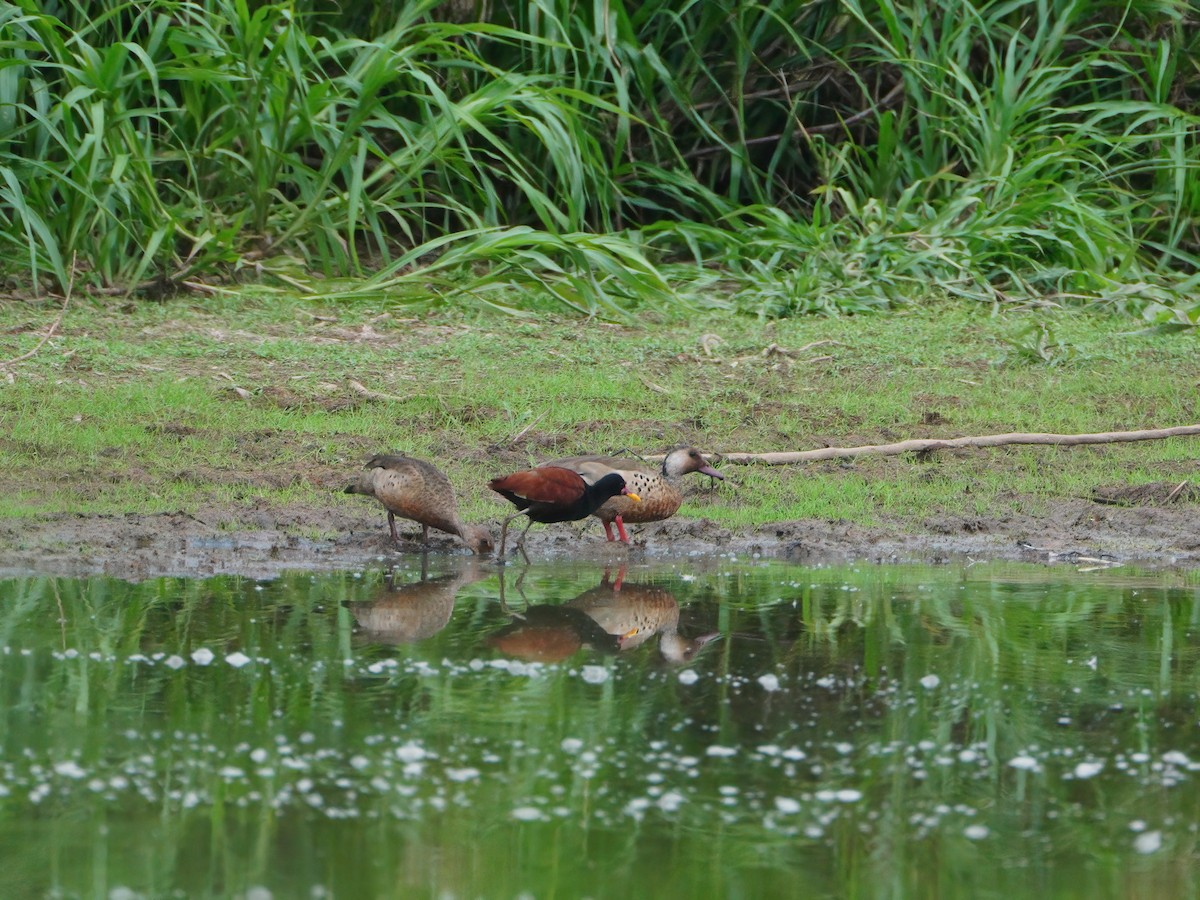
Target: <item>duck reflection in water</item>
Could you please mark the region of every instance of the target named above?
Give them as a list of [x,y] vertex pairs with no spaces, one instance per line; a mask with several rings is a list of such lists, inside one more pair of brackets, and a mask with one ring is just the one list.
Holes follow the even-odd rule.
[[585,646],[604,653],[616,653],[620,648],[618,636],[609,634],[583,611],[560,605],[531,605],[519,613],[512,613],[515,617],[513,622],[487,639],[485,643],[506,655],[533,662],[554,663],[568,658]]
[[456,596],[460,589],[487,576],[489,572],[481,567],[477,558],[453,558],[446,561],[455,567],[450,573],[432,579],[427,577],[426,562],[423,556],[421,580],[407,584],[395,585],[394,570],[387,573],[385,586],[379,589],[369,601],[350,604],[351,611],[361,630],[361,636],[366,642],[397,644],[416,642],[428,638],[445,628],[453,611]]
[[656,634],[660,635],[659,651],[670,664],[682,664],[692,660],[704,646],[721,636],[718,632],[687,639],[678,633],[680,608],[673,594],[661,587],[625,582],[623,566],[614,580],[606,568],[600,584],[563,605],[534,605],[515,615],[517,620],[488,639],[488,644],[506,654],[533,661],[556,662],[567,658],[586,645],[596,650],[611,653],[630,650],[643,644]]
[[687,638],[678,633],[680,607],[673,594],[659,586],[625,582],[625,568],[621,566],[614,580],[606,568],[600,584],[570,601],[567,606],[584,612],[608,633],[616,637],[620,650],[629,650],[644,644],[655,634],[659,635],[659,650],[665,661],[675,665],[688,663],[708,644],[721,636],[719,632],[703,634],[693,638]]

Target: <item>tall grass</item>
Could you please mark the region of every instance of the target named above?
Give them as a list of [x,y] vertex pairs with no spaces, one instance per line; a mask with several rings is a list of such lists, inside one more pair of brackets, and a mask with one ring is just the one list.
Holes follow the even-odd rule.
[[169,290],[193,278],[374,276],[373,290],[426,282],[461,301],[519,305],[528,285],[570,309],[614,315],[634,304],[705,298],[769,315],[891,306],[936,289],[982,299],[1108,300],[1165,322],[1196,323],[1197,268],[1199,28],[1184,0],[1140,0],[1126,4],[941,0],[866,4],[860,0],[659,2],[402,3],[343,9],[313,0],[251,4],[244,0],[101,0],[97,2],[0,2],[0,266],[33,286]]

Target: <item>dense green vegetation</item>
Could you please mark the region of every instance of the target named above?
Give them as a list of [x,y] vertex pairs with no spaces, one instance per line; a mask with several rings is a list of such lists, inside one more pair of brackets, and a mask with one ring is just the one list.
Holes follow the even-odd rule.
[[768,315],[890,306],[938,290],[981,300],[1103,301],[1173,326],[1194,324],[1200,190],[1195,96],[1200,96],[1200,30],[1185,0],[1081,3],[1070,0],[910,0],[869,4],[854,0],[566,2],[336,4],[319,0],[255,3],[244,0],[0,0],[0,268],[20,287],[169,291],[249,276],[330,296],[364,290],[454,296],[455,302],[519,307],[542,301],[606,315],[637,305],[726,304]]

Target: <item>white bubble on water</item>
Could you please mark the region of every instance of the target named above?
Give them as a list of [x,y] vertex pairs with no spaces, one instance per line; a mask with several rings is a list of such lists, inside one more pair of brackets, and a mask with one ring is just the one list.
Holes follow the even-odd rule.
[[594,665],[584,665],[581,670],[581,676],[585,682],[592,684],[600,684],[608,680],[609,676],[609,672],[605,667]]
[[1187,755],[1177,750],[1172,750],[1163,754],[1162,758],[1163,762],[1173,765],[1188,767],[1192,764]]
[[207,666],[214,660],[215,654],[207,648],[201,647],[194,651],[191,656],[195,663],[202,666]]
[[1143,820],[1138,819],[1131,821],[1128,827],[1132,831],[1136,833],[1139,832],[1144,831],[1147,826]]
[[797,800],[787,797],[775,797],[775,808],[781,813],[786,814],[793,814],[799,812],[801,808],[801,804]]
[[428,754],[425,749],[415,742],[410,741],[396,749],[395,754],[397,758],[406,763],[413,763],[425,759]]
[[737,748],[720,745],[710,745],[706,751],[706,755],[714,757],[720,757],[725,758],[734,756],[738,752]]
[[356,754],[350,758],[349,763],[354,770],[362,771],[369,767],[370,763],[369,758],[361,754]]
[[164,661],[164,665],[173,670],[176,670],[186,665],[185,660],[180,656],[176,654],[173,654]]
[[564,738],[559,745],[564,752],[573,754],[579,752],[583,746],[583,741],[577,738]]
[[849,803],[856,802],[862,799],[863,795],[861,790],[845,788],[837,791],[835,796],[838,801],[845,803]]
[[76,779],[80,779],[86,775],[86,771],[73,761],[66,761],[54,764],[54,770],[57,774],[67,778]]
[[543,821],[547,819],[544,813],[536,807],[528,806],[522,806],[513,809],[511,813],[511,817],[519,821],[527,822],[538,821]]
[[981,840],[987,838],[990,832],[987,826],[979,824],[973,824],[966,827],[963,832],[964,836],[971,840]]
[[480,776],[480,770],[473,767],[464,767],[460,768],[446,768],[446,775],[449,780],[455,782],[464,782],[476,779]]
[[650,805],[650,800],[643,797],[630,799],[624,809],[624,813],[640,821],[645,811]]
[[699,675],[694,670],[686,669],[678,673],[678,678],[679,682],[685,685],[690,685],[696,683],[699,679]]
[[225,661],[230,665],[236,668],[241,668],[248,664],[253,660],[240,651],[236,651],[227,656]]
[[1009,761],[1008,765],[1019,770],[1034,771],[1038,769],[1039,765],[1036,759],[1027,755],[1023,754],[1015,757]]
[[765,691],[774,692],[780,690],[780,683],[778,677],[773,674],[764,674],[758,678],[758,682]]
[[657,804],[664,812],[674,812],[686,801],[686,797],[678,791],[668,791],[658,799]]
[[921,686],[927,689],[934,689],[940,685],[940,677],[935,674],[930,674],[921,678],[919,682]]
[[1154,853],[1161,849],[1162,845],[1162,832],[1157,830],[1140,833],[1133,841],[1135,851],[1144,855]]
[[1075,778],[1080,779],[1089,779],[1100,773],[1104,767],[1104,763],[1099,761],[1079,762],[1073,770]]

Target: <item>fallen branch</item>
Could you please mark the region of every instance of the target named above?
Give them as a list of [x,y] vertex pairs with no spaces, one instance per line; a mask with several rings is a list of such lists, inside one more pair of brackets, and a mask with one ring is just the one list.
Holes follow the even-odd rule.
[[[1042,445],[1065,446],[1155,440],[1179,436],[1200,435],[1200,424],[1147,430],[1074,434],[1030,433],[1013,433],[944,439],[915,439],[886,444],[844,448],[830,447],[798,452],[736,453],[718,455],[721,463],[779,465],[834,459],[841,459],[867,455],[897,455],[907,453],[927,454],[936,451],[963,448],[978,448],[1011,445]],[[660,455],[645,457],[651,461],[661,461],[664,457]]]
[[352,379],[348,379],[348,383],[351,389],[356,393],[368,399],[397,402],[405,402],[406,398],[400,396],[373,390],[368,388],[359,381]]

